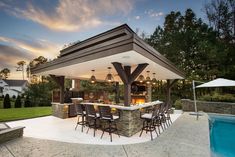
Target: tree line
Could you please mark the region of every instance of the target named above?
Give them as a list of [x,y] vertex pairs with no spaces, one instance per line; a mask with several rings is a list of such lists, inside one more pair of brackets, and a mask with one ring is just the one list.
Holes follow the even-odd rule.
[[[197,80],[208,81],[220,77],[230,79],[235,79],[235,0],[213,0],[204,5],[204,11],[207,17],[208,21],[207,23],[200,18],[198,18],[192,9],[187,9],[184,13],[177,11],[178,12],[173,11],[166,15],[164,25],[162,26],[157,26],[153,34],[145,38],[145,41],[149,43],[153,47],[172,62],[180,69],[185,72],[185,80],[179,81],[173,88],[173,97],[180,98],[192,98],[192,87],[191,80]],[[165,94],[161,87],[165,86],[159,81],[155,94],[161,97]],[[208,89],[204,90],[201,90],[201,95],[208,93]],[[230,92],[235,93],[231,88]]]

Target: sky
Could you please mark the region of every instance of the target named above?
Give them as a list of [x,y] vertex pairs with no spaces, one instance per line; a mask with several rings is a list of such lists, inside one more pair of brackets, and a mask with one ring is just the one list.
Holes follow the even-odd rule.
[[29,63],[29,61],[41,55],[49,59],[56,58],[63,46],[72,42],[81,41],[98,34],[123,24],[126,23],[135,31],[144,32],[148,35],[152,34],[158,25],[163,26],[165,16],[172,11],[179,11],[183,14],[187,8],[191,8],[196,14],[196,16],[206,20],[205,14],[203,11],[203,7],[207,1],[205,0],[27,0],[0,0],[0,70],[7,68],[11,70],[9,79],[22,79],[22,73],[16,71],[17,62],[23,60]]

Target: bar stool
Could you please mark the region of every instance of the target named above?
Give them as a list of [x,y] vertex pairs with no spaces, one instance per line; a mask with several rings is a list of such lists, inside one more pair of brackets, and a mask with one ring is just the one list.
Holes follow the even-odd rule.
[[[76,113],[78,118],[76,127],[75,128],[76,131],[78,125],[81,125],[82,126],[81,130],[83,133],[83,128],[85,127],[87,123],[85,119],[86,115],[85,107],[81,104],[75,104]],[[82,121],[80,121],[80,116],[82,119]]]
[[167,108],[165,112],[166,116],[166,122],[167,120],[169,127],[172,123],[172,121],[170,115],[171,111],[172,110],[168,108],[168,110]]
[[88,129],[86,133],[88,133],[89,129],[89,128],[93,128],[94,130],[94,135],[93,135],[95,138],[95,132],[99,127],[97,124],[97,119],[101,118],[100,117],[99,113],[96,112],[94,106],[95,105],[91,105],[87,104],[85,106],[86,110],[86,114],[87,122]]
[[155,126],[156,118],[157,114],[158,116],[159,109],[156,107],[154,107],[152,112],[150,113],[143,113],[145,114],[141,113],[140,116],[140,118],[143,119],[143,126],[141,132],[139,136],[140,138],[142,135],[143,131],[150,132],[151,138],[152,141],[153,139],[153,137],[152,132],[155,131],[158,137],[158,134],[156,130],[156,124]]
[[[109,133],[110,137],[110,141],[112,142],[112,133],[116,132],[119,137],[121,136],[118,133],[117,125],[116,122],[120,117],[120,112],[118,112],[119,115],[117,116],[112,114],[111,109],[109,106],[99,106],[100,120],[104,122],[104,126],[102,127],[102,131],[103,131],[101,136],[101,140],[103,136],[105,131]],[[106,127],[106,124],[108,124],[108,127]]]
[[163,125],[164,131],[168,126],[168,125],[165,114],[166,110],[166,105],[164,102],[162,105],[161,103],[160,112],[160,118],[161,124]]
[[160,126],[162,128],[162,132],[164,130],[162,125],[161,122],[160,110],[161,106],[162,105],[158,104],[154,106],[153,111],[154,113],[155,111],[154,115],[155,113],[154,120],[154,124],[152,124],[156,127],[158,127],[158,135],[160,135],[161,131],[160,130]]

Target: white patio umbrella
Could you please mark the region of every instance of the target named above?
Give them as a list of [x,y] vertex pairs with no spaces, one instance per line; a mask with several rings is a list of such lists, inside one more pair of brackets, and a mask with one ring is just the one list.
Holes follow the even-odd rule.
[[228,87],[235,86],[235,81],[221,78],[220,78],[213,80],[206,83],[202,84],[198,86],[196,86],[196,88],[209,87]]
[[[218,78],[218,79],[213,80],[206,83],[204,83],[200,85],[195,87],[195,82],[200,82],[198,81],[194,81],[193,79],[193,92],[194,98],[195,112],[197,116],[197,121],[198,119],[199,114],[198,116],[198,114],[196,100],[195,88],[205,88],[220,87],[230,87],[235,86],[235,82],[234,80],[230,80],[222,78]],[[200,83],[202,83],[201,81]]]

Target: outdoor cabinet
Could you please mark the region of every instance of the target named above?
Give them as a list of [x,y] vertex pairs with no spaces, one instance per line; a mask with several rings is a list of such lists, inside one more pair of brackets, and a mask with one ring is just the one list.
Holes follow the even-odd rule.
[[72,104],[68,106],[69,108],[68,113],[68,117],[73,117],[77,116],[75,104]]

